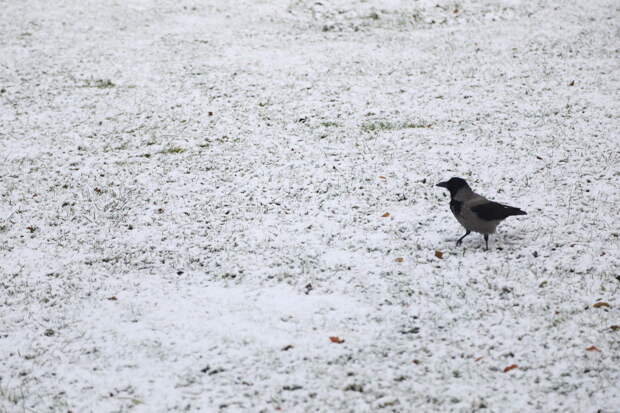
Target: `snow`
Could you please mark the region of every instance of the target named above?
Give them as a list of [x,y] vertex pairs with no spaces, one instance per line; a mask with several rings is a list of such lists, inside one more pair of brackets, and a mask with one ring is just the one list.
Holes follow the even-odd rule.
[[[180,411],[458,411],[620,411],[620,301],[620,227],[617,222],[620,201],[618,5],[611,1],[309,1],[303,0],[64,2],[29,1],[4,3],[0,20],[0,411],[147,412]],[[459,248],[453,242],[464,233],[449,212],[447,194],[435,183],[459,175],[485,196],[523,208],[529,215],[506,220],[485,253],[481,235],[470,235]]]

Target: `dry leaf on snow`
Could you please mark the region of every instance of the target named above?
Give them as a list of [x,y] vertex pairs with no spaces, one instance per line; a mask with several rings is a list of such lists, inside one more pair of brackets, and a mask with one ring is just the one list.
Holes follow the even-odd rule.
[[518,368],[518,365],[514,364],[513,364],[511,365],[510,365],[504,368],[503,372],[505,373],[517,368]]
[[593,305],[594,308],[609,307],[611,306],[606,302],[598,302]]

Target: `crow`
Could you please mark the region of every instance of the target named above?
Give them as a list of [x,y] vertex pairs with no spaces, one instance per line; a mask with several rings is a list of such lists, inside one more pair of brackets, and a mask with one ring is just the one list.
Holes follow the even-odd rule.
[[526,212],[518,208],[505,205],[491,201],[472,191],[470,187],[463,178],[454,177],[449,180],[438,184],[436,186],[448,189],[451,197],[450,208],[458,222],[466,229],[466,234],[457,240],[456,245],[458,246],[462,244],[462,240],[473,231],[483,234],[486,245],[486,250],[488,250],[488,242],[489,234],[495,233],[496,228],[500,222],[510,216],[521,215],[526,215]]

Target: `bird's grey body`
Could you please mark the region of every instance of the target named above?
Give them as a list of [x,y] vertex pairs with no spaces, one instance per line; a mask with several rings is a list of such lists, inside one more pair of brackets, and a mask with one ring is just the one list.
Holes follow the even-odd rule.
[[450,207],[452,212],[457,220],[465,229],[482,234],[490,234],[495,233],[497,225],[502,221],[500,220],[490,220],[488,221],[480,219],[471,209],[475,207],[490,202],[485,198],[470,191],[473,197],[463,196],[464,199],[456,199],[450,202]]
[[449,190],[451,195],[450,208],[456,219],[467,230],[466,234],[457,241],[457,245],[460,245],[463,239],[473,231],[483,234],[486,244],[488,250],[488,238],[489,234],[495,233],[497,227],[500,222],[509,216],[518,215],[525,215],[526,213],[518,208],[512,207],[491,201],[480,195],[474,192],[464,180],[460,178],[451,178],[450,180],[436,185]]

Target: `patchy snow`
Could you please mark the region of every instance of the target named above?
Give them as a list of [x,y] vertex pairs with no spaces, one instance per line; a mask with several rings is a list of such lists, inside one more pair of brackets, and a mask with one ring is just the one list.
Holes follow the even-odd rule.
[[[612,1],[343,1],[65,1],[57,3],[32,0],[2,4],[0,23],[0,411],[140,411],[481,411],[611,412],[620,410],[620,227],[617,220],[620,202],[620,86],[618,4]],[[433,185],[452,176],[465,176],[482,195],[523,208],[529,215],[505,221],[485,252],[481,235],[470,235],[459,249],[453,243],[463,232],[449,212],[446,193]]]

